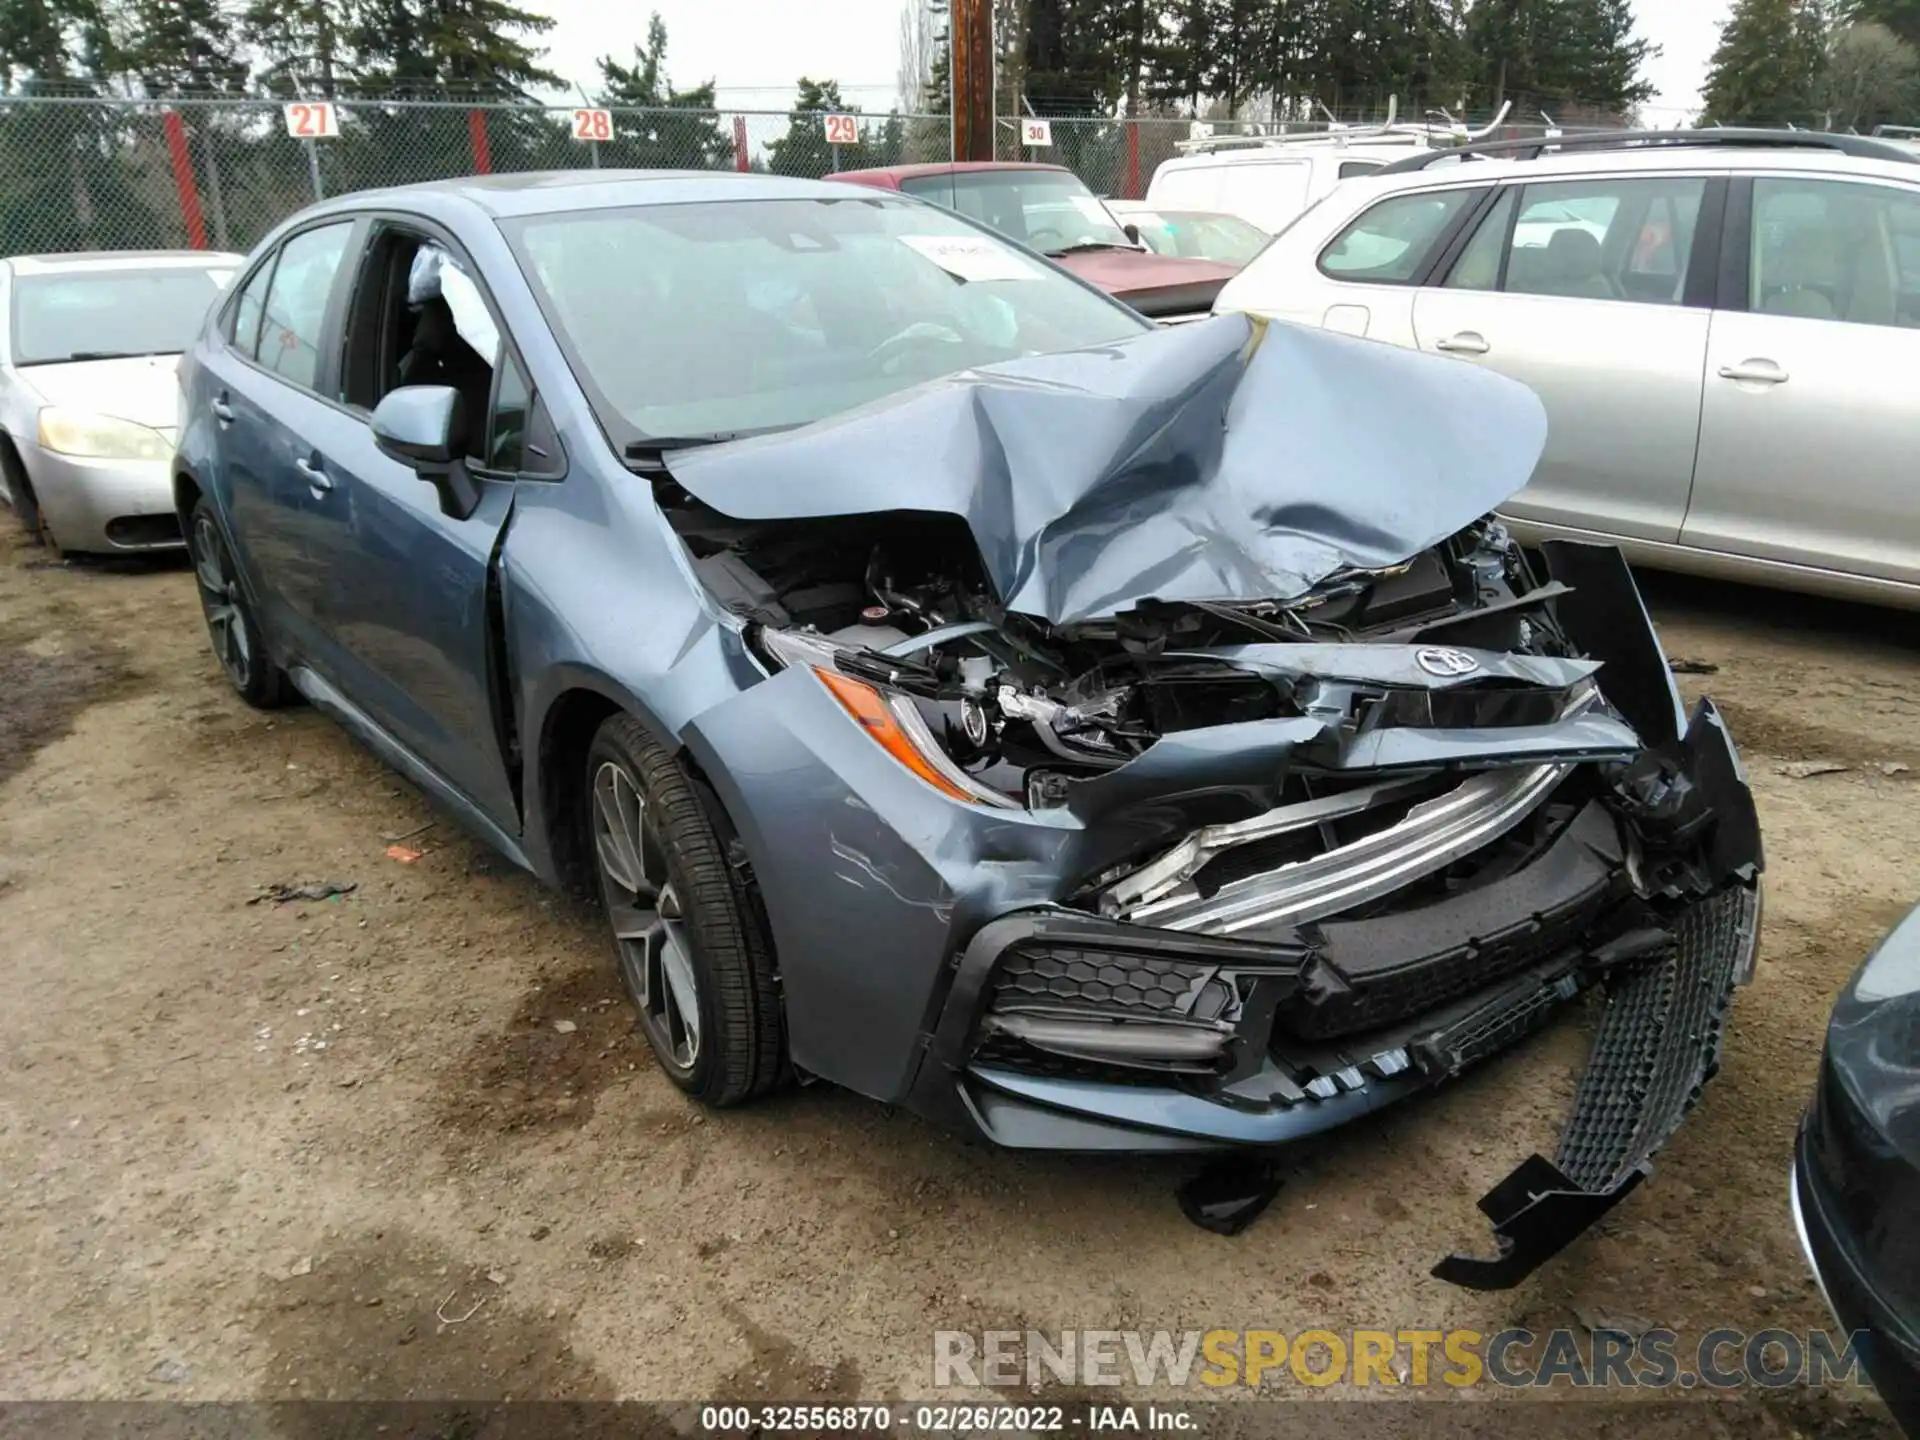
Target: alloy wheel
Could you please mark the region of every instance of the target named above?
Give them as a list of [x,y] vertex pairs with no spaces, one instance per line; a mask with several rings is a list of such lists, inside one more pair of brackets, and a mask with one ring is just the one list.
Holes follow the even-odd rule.
[[656,1053],[679,1070],[689,1071],[699,1059],[701,1038],[698,985],[690,956],[683,909],[647,803],[630,774],[616,762],[606,761],[599,766],[593,779],[593,836],[608,916],[614,931],[622,976]]
[[211,518],[203,514],[196,518],[192,533],[192,560],[214,652],[234,685],[244,692],[251,680],[253,661],[237,578],[233,574],[226,548]]

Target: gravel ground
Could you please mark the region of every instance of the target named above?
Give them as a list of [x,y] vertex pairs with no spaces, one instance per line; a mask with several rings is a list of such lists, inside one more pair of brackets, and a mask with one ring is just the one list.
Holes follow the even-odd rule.
[[[177,565],[58,564],[9,532],[0,543],[0,1248],[0,1398],[835,1398],[927,1395],[933,1328],[1550,1327],[1634,1315],[1683,1332],[1825,1325],[1785,1204],[1786,1167],[1832,998],[1872,941],[1920,892],[1920,703],[1913,681],[1920,630],[1908,616],[1663,579],[1650,587],[1670,653],[1718,670],[1683,682],[1722,701],[1753,772],[1772,866],[1758,979],[1736,1002],[1725,1068],[1648,1183],[1600,1228],[1514,1293],[1473,1296],[1426,1277],[1439,1254],[1486,1240],[1474,1200],[1531,1148],[1549,1148],[1583,1061],[1586,1025],[1573,1020],[1448,1091],[1288,1154],[1282,1196],[1249,1232],[1228,1241],[1186,1224],[1172,1198],[1185,1169],[1166,1162],[1019,1157],[975,1147],[860,1099],[816,1086],[728,1115],[702,1115],[656,1073],[624,1007],[595,915],[541,888],[435,818],[418,794],[312,711],[254,714],[232,696],[208,654],[189,576]],[[1748,1394],[1713,1411],[1720,1433],[1891,1435],[1881,1411],[1851,1390]],[[252,903],[268,885],[317,880],[354,887],[328,900]],[[385,853],[396,836],[425,854],[404,864]]]

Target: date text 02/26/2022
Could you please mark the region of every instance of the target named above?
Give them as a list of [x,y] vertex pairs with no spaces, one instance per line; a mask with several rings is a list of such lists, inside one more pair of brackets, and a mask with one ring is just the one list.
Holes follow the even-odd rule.
[[703,1406],[700,1418],[703,1431],[726,1434],[805,1432],[883,1433],[895,1430],[924,1434],[1001,1432],[1010,1433],[1132,1431],[1175,1433],[1196,1430],[1198,1422],[1185,1410],[1154,1405],[1106,1404],[1056,1405],[931,1404],[897,1409],[883,1405],[722,1405]]

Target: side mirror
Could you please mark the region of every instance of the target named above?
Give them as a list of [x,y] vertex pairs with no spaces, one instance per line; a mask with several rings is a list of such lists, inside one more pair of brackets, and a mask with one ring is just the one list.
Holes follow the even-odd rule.
[[477,508],[480,492],[464,461],[468,433],[465,406],[460,392],[449,386],[423,385],[396,388],[381,399],[371,418],[371,433],[379,449],[435,487],[443,514],[463,520]]
[[1129,222],[1122,226],[1123,233],[1130,242],[1137,246],[1142,244],[1140,231],[1137,223]]

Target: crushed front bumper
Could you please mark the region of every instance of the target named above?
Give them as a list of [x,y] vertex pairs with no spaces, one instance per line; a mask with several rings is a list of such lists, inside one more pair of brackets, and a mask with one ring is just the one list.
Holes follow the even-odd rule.
[[[1531,1157],[1482,1202],[1501,1244],[1495,1259],[1451,1258],[1439,1273],[1464,1285],[1512,1285],[1637,1185],[1715,1068],[1729,993],[1753,968],[1762,859],[1752,799],[1722,719],[1709,702],[1686,716],[1627,568],[1614,550],[1549,549],[1555,619],[1587,662],[1535,662],[1519,682],[1562,708],[1456,722],[1471,698],[1329,748],[1327,724],[1313,715],[1170,733],[1128,765],[1082,783],[1060,809],[990,809],[943,799],[872,745],[810,676],[791,669],[698,717],[685,736],[735,826],[775,937],[793,1063],[818,1076],[1012,1147],[1189,1152],[1280,1144],[1354,1120],[1508,1049],[1591,990],[1608,997],[1591,1064],[1556,1160]],[[1338,830],[1363,789],[1381,801],[1358,828],[1276,861],[1295,836],[1279,829],[1225,857],[1232,879],[1200,875],[1182,837],[1238,826],[1292,826],[1304,811]],[[1350,646],[1317,658],[1308,647],[1271,647],[1247,665],[1336,665],[1359,686],[1394,681],[1355,670],[1405,664],[1404,647]],[[1281,798],[1278,779],[1304,760],[1330,781],[1306,802]],[[1473,645],[1497,622],[1463,616],[1446,643]],[[1604,704],[1577,708],[1591,675]],[[1476,649],[1482,668],[1520,665]]]

